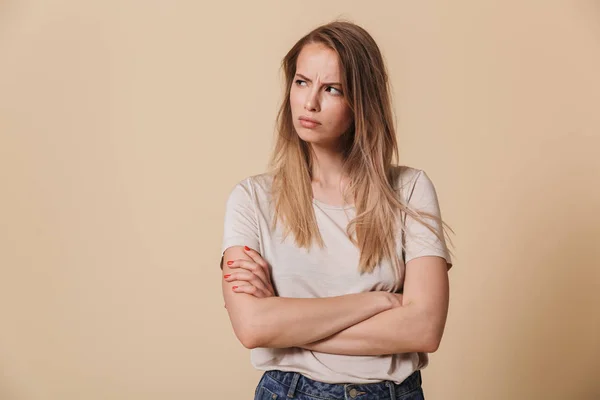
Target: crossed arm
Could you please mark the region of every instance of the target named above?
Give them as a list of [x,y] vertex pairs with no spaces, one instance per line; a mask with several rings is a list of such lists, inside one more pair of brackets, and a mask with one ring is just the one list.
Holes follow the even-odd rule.
[[402,306],[378,313],[372,317],[345,329],[329,337],[300,347],[307,349],[326,353],[350,355],[379,355],[409,352],[435,352],[438,348],[442,337],[447,316],[449,297],[449,287],[446,260],[440,257],[432,256],[414,258],[407,263]]
[[[331,299],[297,299],[273,297],[265,299],[256,299],[252,296],[243,294],[247,301],[259,301],[264,305],[261,312],[248,315],[249,308],[240,313],[236,308],[230,311],[231,319],[240,321],[234,326],[249,326],[239,318],[249,321],[261,331],[266,327],[278,323],[288,326],[295,323],[299,315],[304,323],[291,333],[287,328],[281,331],[269,329],[269,335],[260,341],[242,341],[247,348],[262,347],[299,347],[325,353],[353,355],[378,355],[411,352],[435,352],[439,346],[445,325],[448,307],[449,289],[446,260],[436,256],[421,256],[408,261],[406,265],[402,306],[365,310],[364,303],[348,298],[347,302]],[[319,301],[321,306],[332,307],[324,312],[314,314],[313,305],[306,302]],[[287,303],[296,310],[295,315],[278,311],[282,303]],[[329,333],[316,332],[314,327],[322,327],[321,331]]]

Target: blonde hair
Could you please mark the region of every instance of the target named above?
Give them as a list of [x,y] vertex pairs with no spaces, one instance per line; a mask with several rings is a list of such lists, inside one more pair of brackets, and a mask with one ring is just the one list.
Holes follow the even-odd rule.
[[404,234],[403,224],[398,224],[397,216],[403,211],[423,224],[442,241],[442,235],[424,221],[427,217],[446,224],[437,216],[411,209],[400,200],[393,186],[397,179],[392,161],[399,160],[387,72],[379,48],[368,32],[352,22],[335,21],[316,28],[299,40],[284,57],[281,65],[285,80],[285,95],[277,116],[277,136],[275,146],[269,163],[270,173],[273,177],[272,200],[275,212],[272,229],[275,229],[278,221],[284,225],[284,238],[292,232],[297,246],[309,249],[314,240],[323,249],[324,243],[317,225],[312,202],[312,169],[313,157],[308,144],[300,139],[293,125],[290,101],[290,91],[296,71],[296,63],[300,52],[305,45],[318,42],[336,51],[340,61],[342,91],[353,115],[352,127],[341,137],[341,149],[344,157],[343,172],[352,180],[343,193],[351,193],[356,211],[356,217],[348,223],[347,232],[350,239],[360,250],[359,269],[360,273],[371,272],[382,259],[390,260],[396,277],[399,263],[395,239],[400,231]]

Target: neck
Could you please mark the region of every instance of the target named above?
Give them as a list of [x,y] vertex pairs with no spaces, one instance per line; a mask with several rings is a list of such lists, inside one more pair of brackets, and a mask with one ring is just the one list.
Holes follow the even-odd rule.
[[313,165],[312,168],[312,182],[321,187],[339,187],[342,181],[347,179],[345,178],[343,170],[343,155],[339,152],[329,149],[316,146],[312,146]]

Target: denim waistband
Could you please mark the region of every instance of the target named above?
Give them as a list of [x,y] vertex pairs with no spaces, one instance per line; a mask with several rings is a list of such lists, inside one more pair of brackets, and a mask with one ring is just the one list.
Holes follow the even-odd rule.
[[[316,381],[309,378],[297,372],[274,370],[269,370],[264,373],[263,379],[261,379],[261,385],[272,391],[279,389],[279,392],[285,391],[287,398],[294,398],[297,392],[312,396],[324,398],[345,399],[395,399],[405,394],[421,387],[422,383],[421,372],[417,370],[399,384],[389,380],[366,384],[346,383],[333,384]],[[272,379],[264,379],[266,377]]]

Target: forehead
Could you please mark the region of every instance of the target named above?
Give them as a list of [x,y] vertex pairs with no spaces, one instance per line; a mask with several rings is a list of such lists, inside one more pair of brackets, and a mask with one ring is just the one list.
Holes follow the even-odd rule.
[[339,78],[340,66],[339,59],[335,51],[325,45],[317,43],[311,43],[304,46],[298,56],[296,67],[296,72],[311,78],[323,80],[336,80]]

